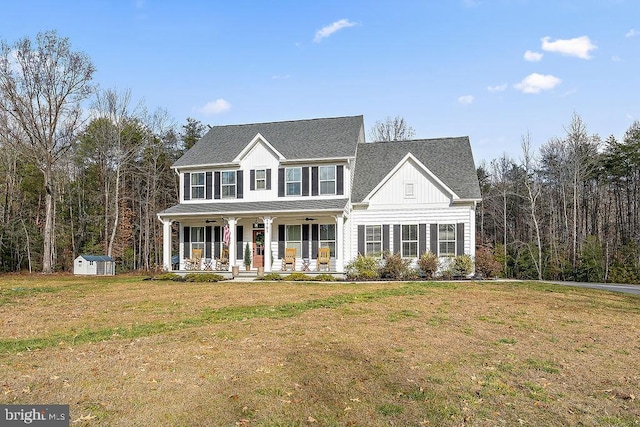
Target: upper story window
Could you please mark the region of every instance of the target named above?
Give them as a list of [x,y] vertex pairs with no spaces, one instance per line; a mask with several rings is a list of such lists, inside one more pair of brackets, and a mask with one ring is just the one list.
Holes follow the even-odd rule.
[[302,174],[301,167],[292,167],[285,169],[285,191],[286,196],[301,195],[302,181]]
[[455,256],[456,248],[456,224],[438,224],[438,248],[439,256],[446,257],[451,257]]
[[404,197],[407,198],[415,198],[415,186],[413,182],[405,182],[404,185]]
[[258,190],[265,190],[266,188],[266,170],[264,169],[257,169],[255,172],[255,189]]
[[402,258],[418,258],[418,225],[402,225],[401,236],[401,242]]
[[205,199],[205,172],[200,172],[198,173],[191,173],[191,199]]
[[236,198],[236,171],[222,171],[221,174],[221,198]]
[[336,166],[319,166],[319,179],[320,195],[336,194]]

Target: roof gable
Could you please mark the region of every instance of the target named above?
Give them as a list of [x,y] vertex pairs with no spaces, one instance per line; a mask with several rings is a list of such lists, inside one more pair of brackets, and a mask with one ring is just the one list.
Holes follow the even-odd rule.
[[236,157],[233,161],[238,163],[248,156],[251,152],[256,146],[261,145],[265,147],[269,151],[277,158],[280,160],[284,160],[284,156],[276,150],[259,132],[245,147]]
[[447,196],[456,199],[460,199],[453,191],[435,175],[421,162],[410,152],[393,167],[393,168],[369,193],[362,201],[367,202],[381,189],[399,172],[402,167],[409,163],[413,164],[418,169],[430,178],[447,193]]
[[363,141],[364,125],[362,116],[342,117],[278,122],[219,126],[214,126],[188,151],[173,164],[174,168],[229,164],[237,161],[252,142],[256,142],[257,134],[286,160],[306,159],[349,158],[355,157],[358,142]]
[[447,138],[392,142],[358,143],[352,197],[354,203],[364,202],[368,195],[384,180],[389,178],[390,174],[403,160],[410,153],[414,159],[443,184],[443,188],[447,188],[460,199],[470,199],[477,200],[481,199],[481,195],[474,162],[468,137]]

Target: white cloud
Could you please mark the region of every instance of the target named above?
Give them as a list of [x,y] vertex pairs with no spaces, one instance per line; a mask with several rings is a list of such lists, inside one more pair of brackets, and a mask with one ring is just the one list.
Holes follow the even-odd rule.
[[514,85],[514,88],[523,92],[527,94],[537,94],[544,90],[548,90],[552,89],[556,86],[561,83],[560,79],[552,75],[542,75],[537,73],[533,73],[528,76],[524,78],[521,82]]
[[212,115],[219,114],[223,112],[227,111],[231,108],[231,104],[227,101],[223,99],[217,99],[217,100],[206,103],[204,106],[198,109],[199,112],[206,115]]
[[502,84],[494,86],[488,86],[487,89],[490,92],[502,92],[506,90],[509,84],[505,83],[503,84]]
[[458,102],[463,105],[469,105],[473,103],[475,98],[474,97],[473,95],[464,95],[466,96],[462,96],[458,97]]
[[634,29],[630,29],[625,35],[625,37],[629,38],[634,37],[640,35],[640,32]]
[[524,53],[524,58],[526,61],[533,62],[538,62],[543,58],[543,54],[538,52],[535,52],[528,50]]
[[274,80],[286,80],[290,78],[290,74],[285,74],[287,75],[273,75],[272,78]]
[[341,29],[355,26],[357,24],[352,22],[347,19],[342,19],[324,27],[316,32],[315,37],[313,41],[319,43],[322,39],[330,36]]
[[562,38],[551,42],[551,37],[546,37],[542,38],[542,50],[550,52],[554,52],[569,56],[573,56],[584,59],[591,59],[590,52],[598,47],[592,43],[588,36],[582,36],[576,38],[563,40]]

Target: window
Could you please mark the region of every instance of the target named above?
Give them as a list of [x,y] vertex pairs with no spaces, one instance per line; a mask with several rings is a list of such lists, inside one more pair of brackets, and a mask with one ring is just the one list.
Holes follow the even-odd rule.
[[451,257],[455,256],[456,244],[456,224],[439,224],[438,229],[438,242],[439,256],[447,257]]
[[403,258],[418,258],[418,225],[402,225],[401,236],[401,254]]
[[378,225],[366,225],[365,228],[365,255],[379,257],[382,255],[382,226]]
[[285,230],[285,248],[296,248],[296,256],[300,257],[302,253],[301,230],[301,225],[286,225]]
[[264,169],[259,169],[255,171],[255,189],[258,190],[265,190],[266,188],[266,170]]
[[336,166],[319,166],[319,179],[320,195],[335,194],[336,192]]
[[404,197],[407,198],[415,198],[415,187],[413,182],[409,182],[405,183],[405,190]]
[[336,224],[319,224],[319,247],[329,247],[331,256],[335,256],[336,236],[335,238]]
[[236,198],[236,171],[222,171],[221,174],[221,198]]
[[198,173],[191,173],[191,199],[205,199],[205,172],[200,172]]
[[301,186],[302,188],[301,175],[302,175],[300,167],[296,167],[292,168],[286,168],[285,173],[285,187],[287,196],[296,195],[301,195]]
[[191,227],[190,229],[191,236],[190,234],[191,242],[191,255],[194,249],[201,249],[204,255],[205,239],[205,227]]

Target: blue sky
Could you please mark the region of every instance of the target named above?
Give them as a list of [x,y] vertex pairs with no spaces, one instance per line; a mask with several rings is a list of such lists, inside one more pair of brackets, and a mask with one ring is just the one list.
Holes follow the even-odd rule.
[[388,116],[402,116],[416,130],[416,138],[469,135],[476,163],[506,154],[519,159],[521,136],[529,132],[534,149],[554,137],[562,137],[574,111],[582,117],[590,133],[621,138],[633,121],[640,119],[640,0],[567,0],[315,1],[167,1],[151,0],[93,1],[22,1],[3,3],[0,21],[0,38],[11,43],[25,36],[34,38],[37,32],[52,29],[70,39],[73,49],[85,52],[96,65],[95,81],[102,88],[131,89],[134,100],[142,99],[149,109],[164,108],[180,127],[189,116],[211,125],[261,122],[364,114],[366,130]]

